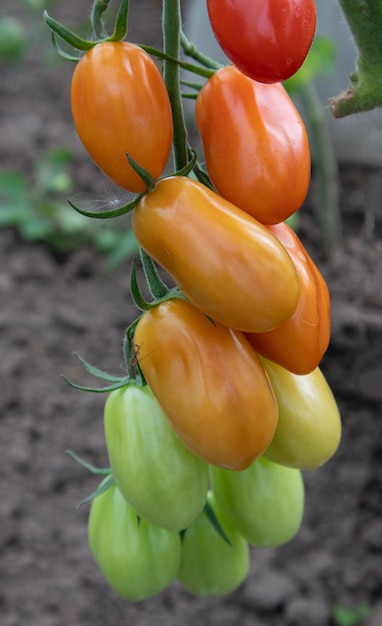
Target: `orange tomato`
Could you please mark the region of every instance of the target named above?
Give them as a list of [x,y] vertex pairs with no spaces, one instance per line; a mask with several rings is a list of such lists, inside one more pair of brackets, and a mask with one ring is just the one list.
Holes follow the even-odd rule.
[[204,313],[220,323],[243,331],[258,332],[270,330],[288,319],[296,308],[299,291],[298,277],[293,262],[283,246],[267,228],[202,184],[190,178],[175,176],[159,181],[154,190],[144,195],[134,211],[132,224],[135,235],[142,248],[170,274],[190,301]]
[[259,358],[241,333],[218,323],[214,323],[187,301],[174,299],[162,303],[143,314],[136,327],[134,341],[140,349],[139,365],[147,382],[177,434],[187,447],[198,456],[210,463],[233,470],[242,470],[249,466],[271,443],[277,424],[277,407],[273,392]]
[[133,192],[143,192],[146,187],[142,180],[129,164],[126,155],[130,154],[134,160],[156,178],[162,174],[170,155],[173,133],[172,113],[168,93],[160,72],[152,58],[138,46],[127,42],[104,42],[96,45],[87,52],[78,63],[74,71],[71,87],[71,104],[73,119],[78,135],[90,155],[101,169],[119,186]]
[[227,66],[217,71],[202,88],[197,98],[195,111],[197,124],[203,144],[207,171],[217,191],[225,198],[263,223],[270,224],[281,222],[301,207],[309,187],[311,167],[309,143],[304,123],[289,95],[281,84],[263,84],[250,79],[233,66]]
[[314,370],[319,364],[328,346],[330,338],[330,297],[327,285],[322,275],[294,231],[285,223],[269,226],[270,230],[284,246],[290,255],[296,267],[300,285],[300,291],[296,310],[288,320],[276,328],[266,333],[250,333],[246,335],[247,339],[256,350],[267,358],[296,374],[306,374]]

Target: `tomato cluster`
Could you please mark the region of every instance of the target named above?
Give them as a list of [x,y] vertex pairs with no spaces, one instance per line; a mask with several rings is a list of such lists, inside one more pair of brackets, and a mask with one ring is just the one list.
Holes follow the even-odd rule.
[[[95,45],[79,62],[74,73],[71,94],[73,117],[80,139],[101,169],[117,184],[139,195],[133,209],[132,227],[142,251],[174,280],[175,288],[155,298],[134,323],[129,338],[134,364],[129,362],[129,377],[107,397],[104,415],[105,438],[114,483],[93,500],[89,522],[89,545],[96,561],[116,593],[135,602],[160,592],[176,577],[191,592],[200,595],[222,595],[235,589],[247,577],[250,546],[275,547],[293,539],[301,524],[304,508],[303,470],[316,469],[331,458],[340,443],[341,425],[336,402],[319,366],[330,339],[330,303],[326,282],[299,238],[284,220],[301,208],[310,184],[310,147],[303,121],[280,81],[296,71],[307,54],[316,26],[313,0],[234,1],[207,1],[211,24],[225,52],[234,64],[216,70],[197,94],[195,112],[206,168],[161,177],[169,157],[174,129],[169,95],[157,65],[143,49],[125,42],[106,42]],[[142,170],[155,181],[148,189]]]

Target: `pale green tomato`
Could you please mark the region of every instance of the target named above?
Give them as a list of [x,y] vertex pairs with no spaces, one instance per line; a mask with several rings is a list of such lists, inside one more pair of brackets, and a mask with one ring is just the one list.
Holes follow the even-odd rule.
[[262,357],[260,358],[267,373],[277,400],[279,415],[278,424],[272,442],[264,454],[265,458],[280,464],[304,470],[314,469],[326,463],[335,453],[339,445],[341,437],[341,420],[338,408],[332,392],[324,376],[319,368],[306,375],[296,375]]
[[235,472],[216,467],[211,467],[212,488],[216,501],[221,509],[235,526],[238,531],[251,545],[261,547],[275,547],[286,543],[294,537],[300,528],[304,511],[304,485],[301,471],[276,464],[263,458],[258,458],[247,470]]
[[91,553],[111,588],[120,596],[131,601],[140,601],[157,594],[166,588],[175,578],[179,566],[181,546],[179,533],[158,528],[137,517],[136,513],[123,497],[116,486],[112,485],[107,491],[96,497],[91,506],[88,527],[88,540]]
[[183,539],[180,567],[178,573],[179,580],[189,591],[198,596],[222,596],[234,591],[246,578],[249,568],[249,550],[248,543],[238,533],[234,526],[218,508],[212,495],[210,492],[208,500],[230,544],[221,536],[213,525],[205,512],[201,513],[189,528],[185,531]]
[[178,531],[188,527],[204,507],[208,489],[208,464],[190,451],[175,434],[164,413],[148,386],[140,387],[132,383],[127,386],[111,392],[107,399],[104,414],[105,437],[110,462],[115,481],[122,494],[138,513],[152,524],[170,530]]

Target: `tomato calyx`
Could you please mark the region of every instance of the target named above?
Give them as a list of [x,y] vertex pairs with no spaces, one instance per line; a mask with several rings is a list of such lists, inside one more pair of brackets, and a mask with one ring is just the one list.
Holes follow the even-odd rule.
[[152,299],[148,301],[143,295],[138,283],[137,274],[137,257],[133,261],[131,270],[130,287],[132,298],[136,306],[142,312],[126,329],[123,347],[126,370],[126,376],[116,376],[108,373],[91,364],[77,353],[73,353],[86,372],[108,383],[102,387],[95,387],[80,385],[70,380],[65,375],[61,376],[72,388],[93,393],[108,393],[132,383],[142,387],[147,384],[144,376],[139,366],[139,347],[134,343],[134,332],[143,312],[154,308],[164,301],[178,298],[187,300],[186,296],[176,286],[171,288],[162,280],[152,259],[140,248],[139,253],[139,259],[143,270],[144,278]]
[[107,41],[110,42],[115,42],[123,40],[127,34],[128,26],[128,14],[129,0],[122,0],[116,18],[113,33],[109,36],[106,31],[103,19],[103,13],[108,8],[109,0],[102,2],[96,0],[93,4],[91,15],[91,22],[93,31],[95,36],[95,40],[88,40],[81,37],[51,17],[45,9],[43,15],[43,19],[52,32],[52,40],[53,46],[60,56],[72,61],[78,61],[80,57],[68,54],[60,48],[57,42],[57,36],[76,50],[83,52],[87,51],[99,43]]
[[105,211],[88,211],[77,206],[68,198],[69,205],[77,212],[83,216],[98,219],[110,219],[120,217],[134,210],[141,199],[145,194],[155,190],[156,184],[161,180],[173,176],[186,176],[194,170],[197,178],[212,188],[212,186],[207,176],[198,164],[196,152],[190,148],[189,151],[189,160],[185,166],[179,169],[172,174],[167,174],[160,178],[156,181],[147,170],[142,167],[126,152],[126,156],[128,161],[131,166],[142,179],[145,183],[147,188],[144,192],[138,194],[127,204],[115,209],[109,209]]
[[100,495],[109,489],[114,483],[114,478],[110,467],[106,468],[99,468],[89,463],[83,459],[72,450],[66,450],[66,453],[70,455],[75,461],[85,469],[95,475],[105,476],[105,478],[95,491],[79,501],[76,508],[79,508],[83,505],[93,500],[99,495]]

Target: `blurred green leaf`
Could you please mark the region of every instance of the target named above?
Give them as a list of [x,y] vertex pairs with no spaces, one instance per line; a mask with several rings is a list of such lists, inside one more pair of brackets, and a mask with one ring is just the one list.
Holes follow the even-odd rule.
[[358,626],[360,625],[371,616],[372,610],[370,606],[366,604],[361,604],[356,607],[350,608],[340,605],[334,606],[332,613],[334,621],[337,626]]

